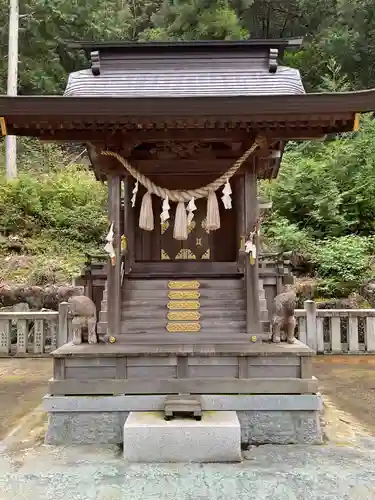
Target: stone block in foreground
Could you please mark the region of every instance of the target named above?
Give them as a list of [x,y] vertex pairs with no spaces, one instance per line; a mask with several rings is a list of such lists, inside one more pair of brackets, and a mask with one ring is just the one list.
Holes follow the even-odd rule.
[[130,412],[124,426],[124,458],[131,462],[168,462],[172,463],[203,462],[241,462],[241,432],[239,420],[235,411],[204,412],[201,422],[186,418],[176,418],[170,421],[165,421],[163,412]]

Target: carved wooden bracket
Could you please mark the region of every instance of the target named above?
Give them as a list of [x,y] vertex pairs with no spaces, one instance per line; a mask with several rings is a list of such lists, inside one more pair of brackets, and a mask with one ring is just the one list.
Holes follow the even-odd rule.
[[198,141],[165,141],[161,142],[158,142],[148,151],[157,158],[163,160],[181,158],[196,158],[203,159],[216,158],[212,150],[212,144]]
[[269,51],[269,72],[272,73],[276,73],[278,66],[278,49],[270,48]]
[[99,76],[100,74],[100,58],[99,51],[92,51],[90,54],[91,63],[91,67],[92,73],[94,76]]

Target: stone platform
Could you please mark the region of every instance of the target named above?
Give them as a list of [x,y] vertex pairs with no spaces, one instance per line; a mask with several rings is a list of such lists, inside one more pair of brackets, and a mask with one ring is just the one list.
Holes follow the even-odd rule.
[[222,411],[220,412],[204,412],[202,421],[186,418],[176,418],[165,422],[163,412],[131,412],[125,422],[123,436],[124,458],[130,462],[180,463],[199,462],[207,463],[214,462],[241,462],[241,436],[240,424],[236,412],[232,411]]
[[[322,409],[322,397],[318,394],[298,395],[215,395],[201,395],[202,408],[204,412],[211,411],[219,412],[236,411],[241,429],[241,444],[245,447],[250,444],[320,444],[322,440],[322,430],[320,426],[320,413]],[[130,412],[154,412],[163,410],[166,395],[70,396],[47,396],[43,400],[44,408],[49,413],[49,423],[45,441],[49,444],[121,444],[123,440],[123,432],[124,424]]]
[[123,442],[123,426],[130,412],[163,411],[166,397],[170,395],[189,394],[201,399],[203,411],[235,411],[241,424],[241,444],[288,443],[310,443],[321,442],[322,438],[319,422],[321,402],[318,392],[318,382],[312,374],[312,350],[297,340],[294,344],[245,343],[223,344],[209,344],[127,345],[123,343],[74,346],[68,343],[52,353],[54,360],[54,375],[49,384],[49,396],[45,398],[45,408],[49,415],[49,424],[46,439],[47,443],[101,443],[110,444]]

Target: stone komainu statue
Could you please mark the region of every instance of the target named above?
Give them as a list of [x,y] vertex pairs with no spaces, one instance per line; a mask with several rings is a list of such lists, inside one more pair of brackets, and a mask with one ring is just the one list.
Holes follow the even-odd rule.
[[69,315],[72,319],[72,324],[73,334],[72,343],[75,345],[81,344],[83,340],[83,332],[87,329],[88,341],[89,344],[96,344],[97,342],[96,328],[97,318],[97,313],[95,304],[91,299],[82,295],[80,296],[73,296],[68,299],[69,307]]
[[276,296],[273,302],[273,306],[271,326],[272,330],[272,341],[278,344],[281,340],[285,340],[289,343],[294,343],[295,338],[294,333],[296,322],[294,312],[296,305],[296,295],[295,291],[291,289],[287,289],[286,291]]

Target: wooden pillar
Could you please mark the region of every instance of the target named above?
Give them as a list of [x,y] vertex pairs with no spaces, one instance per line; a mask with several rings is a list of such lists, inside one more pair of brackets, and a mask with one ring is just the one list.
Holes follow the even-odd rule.
[[240,176],[235,178],[235,204],[237,215],[236,245],[238,245],[237,250],[237,261],[238,265],[242,267],[244,263],[242,253],[245,235],[245,219],[244,212],[245,208],[244,193],[244,176]]
[[121,178],[117,175],[108,175],[108,210],[109,226],[113,223],[114,237],[113,245],[115,250],[116,255],[115,266],[109,261],[108,270],[107,293],[107,308],[108,312],[107,335],[107,339],[112,336],[115,337],[120,333],[121,313],[121,226],[120,222],[121,212]]
[[133,237],[134,235],[131,229],[131,223],[130,218],[131,206],[130,208],[132,190],[131,189],[129,176],[126,176],[123,181],[123,198],[123,219],[124,235],[126,238],[126,252],[124,264],[125,266],[124,272],[126,277],[130,271],[132,255],[133,255]]
[[[259,273],[258,256],[253,266],[250,262],[249,255],[245,256],[245,277],[246,299],[246,326],[248,334],[252,334],[261,335],[259,312]],[[253,164],[245,172],[244,182],[245,200],[245,221],[246,237],[247,239],[252,232],[259,213],[257,195],[257,175]],[[257,250],[259,247],[257,240]]]

